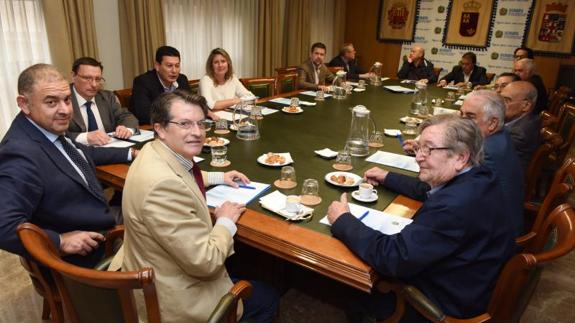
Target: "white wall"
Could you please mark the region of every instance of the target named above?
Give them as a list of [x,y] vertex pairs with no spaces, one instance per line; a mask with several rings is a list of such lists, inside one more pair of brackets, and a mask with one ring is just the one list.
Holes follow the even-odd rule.
[[121,55],[118,4],[118,0],[94,0],[93,3],[99,55],[97,59],[101,61],[104,67],[104,73],[103,75],[106,80],[106,89],[111,90],[121,89],[124,88]]

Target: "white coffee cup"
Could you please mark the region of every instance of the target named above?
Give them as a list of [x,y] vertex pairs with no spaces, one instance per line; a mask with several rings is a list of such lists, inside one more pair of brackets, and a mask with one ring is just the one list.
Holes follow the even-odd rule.
[[369,199],[374,195],[372,194],[377,194],[377,190],[375,190],[371,184],[367,183],[363,183],[359,185],[359,196],[363,199]]
[[287,212],[292,213],[297,213],[301,210],[300,197],[295,195],[290,195],[286,197],[286,206],[285,208]]

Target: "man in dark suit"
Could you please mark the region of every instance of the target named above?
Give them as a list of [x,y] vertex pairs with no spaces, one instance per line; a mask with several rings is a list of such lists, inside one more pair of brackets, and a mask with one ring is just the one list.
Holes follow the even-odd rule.
[[502,90],[501,95],[504,98],[506,107],[505,118],[505,126],[511,137],[521,162],[523,170],[526,171],[532,158],[540,143],[540,135],[541,123],[538,115],[532,113],[537,101],[538,94],[536,89],[530,82],[524,81],[517,81],[509,84]]
[[73,117],[67,131],[67,136],[79,143],[86,145],[103,145],[109,142],[110,138],[107,133],[114,132],[115,137],[125,139],[138,133],[138,120],[125,108],[121,107],[112,91],[102,90],[101,86],[106,80],[102,77],[103,65],[95,59],[90,57],[83,57],[74,61],[72,69],[72,78],[73,82],[70,86],[72,91]]
[[19,255],[28,256],[16,233],[17,226],[24,222],[31,222],[44,229],[54,244],[66,258],[70,262],[83,266],[93,266],[103,255],[103,248],[97,248],[104,237],[99,231],[106,230],[122,220],[119,210],[110,208],[95,175],[94,161],[99,164],[125,162],[132,158],[128,148],[101,148],[85,146],[80,144],[74,145],[72,141],[63,135],[68,128],[73,112],[70,100],[71,94],[69,85],[55,67],[45,64],[36,64],[23,71],[19,78],[17,103],[21,110],[0,144],[0,229],[0,248]]
[[370,73],[364,73],[361,69],[357,63],[356,58],[356,51],[352,43],[345,43],[342,48],[339,55],[335,57],[329,62],[328,66],[333,67],[343,67],[345,72],[347,73],[347,79],[350,80],[368,79],[370,77]]
[[438,86],[443,87],[452,82],[456,86],[462,87],[471,82],[473,87],[480,85],[484,85],[489,83],[486,74],[486,69],[477,65],[477,60],[476,55],[472,52],[467,52],[462,57],[460,64],[452,68],[452,71],[445,76],[438,82]]
[[130,110],[137,118],[141,124],[150,124],[150,108],[152,103],[161,93],[168,92],[172,92],[177,89],[184,90],[190,92],[190,87],[186,75],[180,73],[180,54],[178,50],[170,46],[161,46],[156,50],[154,69],[148,71],[136,77],[133,82],[132,95],[130,101]]
[[402,66],[397,73],[398,78],[402,79],[415,80],[423,80],[428,82],[433,83],[437,82],[437,77],[434,72],[434,66],[429,60],[425,59],[425,53],[424,48],[418,45],[414,45],[410,51],[410,53],[404,61]]
[[[502,192],[492,172],[480,165],[483,140],[479,130],[473,121],[460,118],[453,115],[441,115],[423,121],[416,158],[420,168],[419,179],[403,175],[391,173],[376,167],[367,171],[364,176],[366,181],[375,185],[382,184],[387,188],[409,197],[414,197],[419,180],[428,183],[432,189],[425,195],[422,207],[414,214],[414,222],[407,226],[399,234],[385,235],[368,227],[349,212],[346,195],[342,194],[340,201],[333,201],[328,210],[332,233],[362,259],[383,275],[399,278],[419,289],[449,315],[457,317],[473,317],[485,311],[500,270],[505,262],[513,254],[515,230],[508,222],[504,213]],[[383,319],[394,310],[394,300],[391,294],[377,294],[362,304],[372,310],[376,319]],[[408,322],[425,321],[421,316],[405,318]],[[368,302],[375,301],[375,306]]]
[[514,62],[514,73],[523,81],[528,81],[536,88],[537,92],[537,100],[533,109],[532,113],[537,115],[545,109],[547,105],[547,92],[545,86],[541,77],[537,74],[535,72],[536,67],[533,59],[527,58],[523,58]]
[[320,90],[327,91],[335,77],[324,63],[326,52],[326,46],[322,43],[319,42],[312,45],[310,54],[310,58],[301,64],[298,69],[298,86],[303,89],[314,90]]

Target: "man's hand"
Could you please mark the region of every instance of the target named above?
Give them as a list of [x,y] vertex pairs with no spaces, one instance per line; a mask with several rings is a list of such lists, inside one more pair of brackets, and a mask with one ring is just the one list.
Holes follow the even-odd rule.
[[99,146],[107,144],[111,139],[106,133],[100,130],[94,130],[96,131],[88,132],[87,135],[88,144],[96,146]]
[[386,177],[389,172],[378,167],[373,167],[365,172],[364,175],[364,181],[365,181],[375,186],[377,186],[384,181]]
[[229,186],[236,188],[240,187],[239,186],[237,182],[239,181],[243,184],[249,184],[250,182],[249,178],[245,175],[244,174],[234,170],[233,171],[225,172],[224,175],[224,183]]
[[328,220],[330,224],[333,224],[341,215],[345,213],[350,212],[346,193],[342,193],[342,194],[339,201],[333,201],[329,207],[327,213]]
[[114,136],[121,139],[126,139],[132,136],[133,134],[131,130],[126,127],[122,125],[120,125],[115,129],[115,133]]
[[216,121],[220,120],[220,117],[213,112],[212,110],[208,110],[208,114],[207,116],[214,121]]
[[406,154],[413,156],[415,155],[415,151],[417,148],[419,144],[418,145],[418,141],[411,139],[407,139],[409,140],[405,140],[402,146],[402,148]]
[[101,234],[96,232],[84,231],[71,231],[60,235],[60,252],[66,255],[73,254],[79,254],[83,256],[98,248],[100,242],[105,241],[105,237]]
[[455,86],[460,87],[466,87],[467,85],[467,83],[465,82],[460,82],[456,84],[455,85]]
[[323,91],[326,92],[330,92],[330,86],[324,85],[318,85],[318,89]]
[[240,216],[246,209],[245,205],[233,202],[226,201],[219,207],[215,208],[214,215],[216,219],[221,217],[225,217],[231,220],[236,223]]
[[442,80],[440,80],[437,84],[438,87],[445,87],[447,85],[447,81],[444,79]]

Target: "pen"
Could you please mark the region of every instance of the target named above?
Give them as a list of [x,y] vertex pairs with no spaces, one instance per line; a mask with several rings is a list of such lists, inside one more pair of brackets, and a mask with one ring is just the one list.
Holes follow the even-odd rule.
[[256,189],[256,187],[252,186],[245,185],[241,184],[240,183],[238,187],[240,188],[251,189]]
[[369,210],[367,211],[358,218],[361,222],[365,217],[367,217],[369,213]]
[[403,138],[401,134],[398,134],[397,137],[401,146],[403,147],[404,143]]

